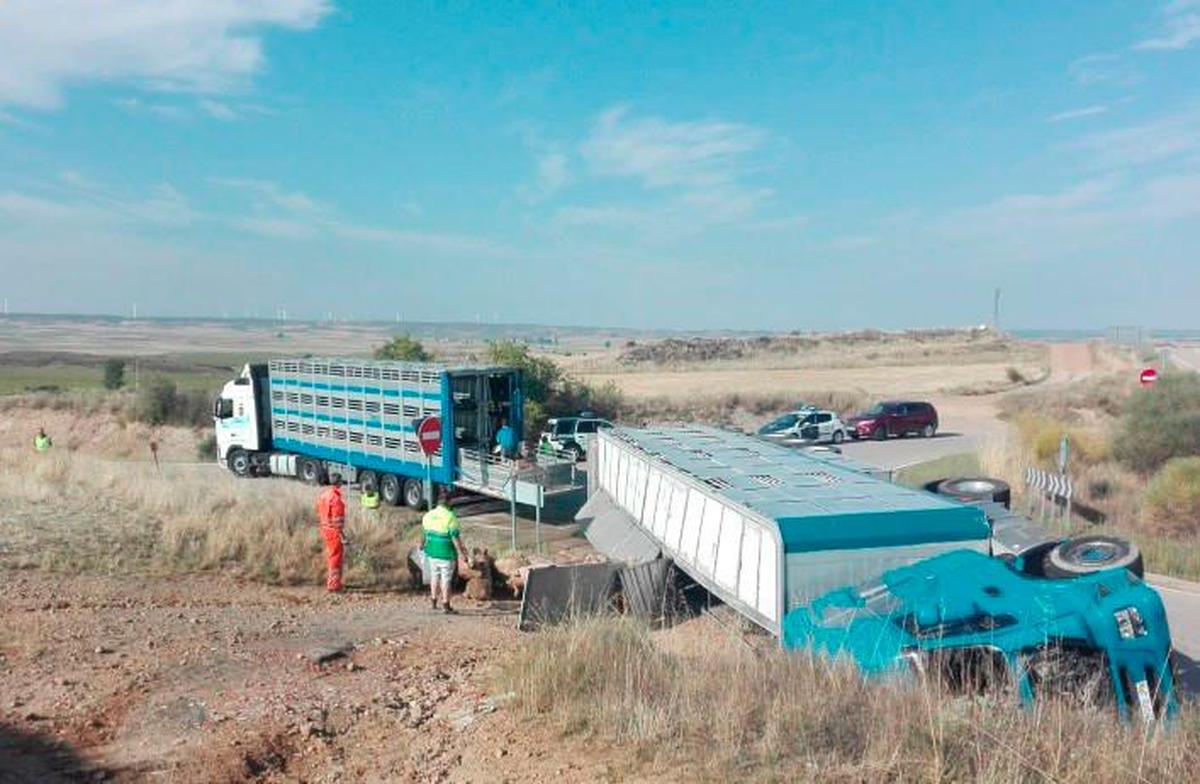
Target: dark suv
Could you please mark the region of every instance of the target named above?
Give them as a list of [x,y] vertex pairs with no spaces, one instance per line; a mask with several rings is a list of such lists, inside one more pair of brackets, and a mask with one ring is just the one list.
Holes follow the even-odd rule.
[[887,401],[877,404],[867,411],[848,420],[853,438],[874,438],[880,440],[893,436],[903,436],[913,432],[926,437],[932,437],[937,431],[939,424],[938,414],[933,405],[927,402],[901,401]]

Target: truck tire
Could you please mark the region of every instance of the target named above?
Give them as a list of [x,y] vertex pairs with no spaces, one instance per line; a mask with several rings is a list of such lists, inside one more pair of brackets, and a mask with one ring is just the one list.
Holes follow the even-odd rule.
[[873,438],[878,441],[883,441],[888,439],[890,435],[890,428],[886,425],[877,427],[873,434]]
[[419,510],[425,508],[425,495],[423,483],[421,480],[410,478],[404,481],[403,492],[403,503],[408,507]]
[[1050,551],[1060,544],[1054,539],[1033,546],[1020,553],[1018,557],[1021,565],[1021,572],[1030,576],[1045,578],[1048,558]]
[[938,484],[936,492],[941,495],[949,496],[968,503],[984,501],[991,501],[1003,504],[1006,508],[1010,508],[1011,500],[1011,487],[1002,480],[986,477],[959,477],[944,480]]
[[832,436],[832,443],[836,445],[842,443],[845,438],[845,433],[841,430],[835,430]]
[[936,427],[932,424],[926,424],[922,430],[922,436],[925,438],[932,438],[936,433]]
[[377,490],[379,486],[379,481],[376,472],[369,470],[359,472],[358,477],[358,481],[359,485],[362,490],[372,489]]
[[297,476],[305,483],[311,485],[320,485],[324,484],[326,480],[324,468],[320,461],[310,458],[300,458],[297,462]]
[[249,453],[242,449],[238,448],[229,451],[226,458],[228,467],[236,476],[243,477],[249,476],[251,472],[251,459]]
[[401,506],[403,502],[403,482],[400,477],[393,474],[380,474],[378,487],[382,501],[391,506],[396,507]]
[[564,455],[573,462],[579,462],[582,458],[584,453],[580,446],[573,442],[564,446],[563,451]]
[[1132,543],[1116,537],[1101,535],[1085,535],[1064,540],[1051,549],[1044,562],[1046,578],[1055,579],[1065,579],[1109,569],[1125,568],[1140,578],[1144,575],[1144,563],[1139,549]]

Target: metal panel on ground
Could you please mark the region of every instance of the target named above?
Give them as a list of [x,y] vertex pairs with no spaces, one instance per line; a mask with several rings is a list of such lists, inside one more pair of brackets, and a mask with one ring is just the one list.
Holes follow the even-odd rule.
[[616,564],[581,564],[569,566],[547,566],[530,570],[523,594],[518,626],[521,630],[534,630],[543,625],[551,625],[603,612],[610,608],[617,584],[617,575],[621,567]]
[[624,563],[637,564],[651,561],[659,557],[661,550],[658,544],[632,517],[603,490],[592,495],[576,515],[576,520],[584,524],[584,534],[596,549],[610,558]]

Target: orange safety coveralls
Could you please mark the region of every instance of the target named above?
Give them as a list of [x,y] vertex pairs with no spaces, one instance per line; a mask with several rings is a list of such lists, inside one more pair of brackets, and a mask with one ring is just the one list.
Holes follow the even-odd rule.
[[334,592],[341,591],[343,587],[342,572],[344,552],[343,539],[343,531],[345,523],[345,504],[340,487],[330,486],[323,491],[318,498],[316,506],[320,525],[320,531],[325,543],[327,566],[327,591]]

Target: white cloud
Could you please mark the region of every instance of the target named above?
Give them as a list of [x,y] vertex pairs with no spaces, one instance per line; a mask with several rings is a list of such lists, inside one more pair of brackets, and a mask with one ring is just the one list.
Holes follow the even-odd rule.
[[[559,220],[573,221],[586,220],[591,225],[651,225],[659,234],[675,232],[671,227],[682,223],[681,233],[691,233],[707,224],[749,220],[774,193],[770,188],[746,184],[758,170],[753,157],[769,139],[767,132],[747,124],[718,120],[671,121],[652,116],[636,117],[625,107],[618,106],[602,113],[579,149],[591,172],[599,177],[632,179],[647,191],[666,193],[668,202],[635,210],[645,217],[631,220],[624,207],[588,207],[565,212]],[[660,232],[656,224],[668,227]]]
[[1095,105],[1077,109],[1065,111],[1052,115],[1046,119],[1046,122],[1054,124],[1105,114],[1109,111],[1109,107],[1104,105]]
[[0,218],[7,218],[28,227],[36,226],[55,231],[67,226],[84,226],[97,227],[123,225],[150,228],[178,228],[191,225],[204,217],[189,205],[186,199],[170,185],[155,186],[146,197],[129,197],[114,194],[72,172],[65,172],[60,179],[68,186],[69,196],[56,198],[16,191],[0,192]]
[[1068,71],[1073,80],[1081,86],[1094,86],[1103,85],[1127,87],[1141,82],[1141,74],[1131,65],[1118,55],[1101,53],[1096,53],[1076,59],[1068,65]]
[[1094,164],[1104,168],[1116,169],[1148,165],[1193,154],[1200,152],[1200,108],[1192,108],[1179,112],[1150,120],[1141,124],[1094,133],[1084,137],[1077,146],[1089,153]]
[[257,178],[211,178],[213,183],[245,192],[251,194],[258,208],[276,207],[290,213],[311,213],[322,209],[318,203],[302,192],[289,190],[274,182],[258,179]]
[[1200,0],[1174,0],[1163,7],[1162,14],[1162,27],[1156,35],[1138,42],[1134,48],[1140,50],[1180,50],[1185,49],[1200,41]]
[[73,85],[97,82],[131,85],[162,91],[213,94],[243,87],[265,65],[261,32],[272,27],[294,30],[312,29],[330,10],[328,0],[8,0],[0,4],[0,103],[47,109],[62,105],[65,91]]
[[[522,183],[515,189],[518,197],[531,204],[549,199],[558,193],[571,182],[572,177],[568,157],[560,151],[553,149],[547,149],[537,154],[534,177],[532,183]],[[542,143],[537,143],[534,147],[546,147]]]
[[713,120],[672,122],[655,117],[633,118],[625,107],[616,107],[603,113],[582,148],[583,155],[597,173],[608,176],[637,178],[649,189],[680,186],[694,188],[730,183],[739,176],[746,154],[760,148],[768,136],[762,130],[743,124]]
[[126,97],[113,100],[113,104],[130,114],[151,116],[158,119],[177,122],[189,119],[191,113],[183,107],[172,103],[146,101],[137,97]]
[[238,118],[238,114],[232,107],[225,103],[206,98],[197,101],[198,108],[207,115],[215,119],[228,122]]

